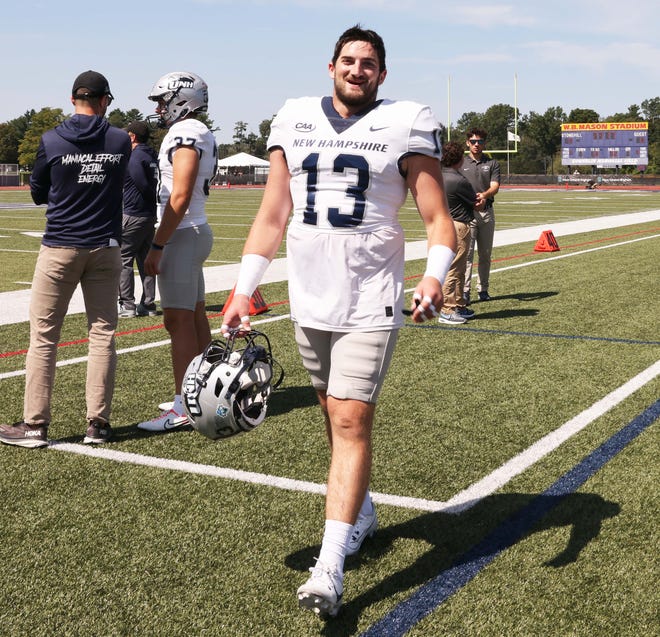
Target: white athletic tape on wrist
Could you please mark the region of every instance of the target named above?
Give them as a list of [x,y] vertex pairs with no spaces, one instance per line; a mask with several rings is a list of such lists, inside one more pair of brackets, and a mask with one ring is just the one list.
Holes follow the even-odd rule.
[[266,257],[256,254],[244,254],[241,260],[241,264],[234,292],[236,294],[243,294],[251,298],[258,285],[270,262]]
[[443,285],[452,262],[455,257],[455,252],[445,245],[437,244],[430,247],[428,252],[426,269],[424,276],[431,276],[439,280]]

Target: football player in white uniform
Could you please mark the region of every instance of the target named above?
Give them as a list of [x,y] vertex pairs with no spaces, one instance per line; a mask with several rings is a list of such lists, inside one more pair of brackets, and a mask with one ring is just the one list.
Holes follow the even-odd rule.
[[197,119],[197,114],[208,110],[208,87],[202,78],[190,72],[172,72],[158,79],[148,98],[157,102],[156,111],[159,125],[169,129],[161,145],[158,160],[159,168],[158,223],[152,246],[145,261],[146,274],[157,275],[165,326],[171,337],[172,359],[175,391],[173,406],[154,419],[137,424],[139,428],[149,431],[162,431],[179,428],[188,424],[181,398],[181,388],[187,365],[211,342],[211,333],[205,309],[205,293],[203,265],[211,250],[213,238],[205,213],[205,203],[209,193],[209,186],[217,168],[217,148],[214,136],[205,124]]
[[377,99],[378,88],[386,78],[385,49],[379,34],[356,25],[340,36],[328,71],[335,84],[332,97],[288,100],[274,119],[269,139],[270,171],[263,199],[247,240],[232,303],[224,315],[223,334],[234,328],[249,329],[249,299],[282,240],[292,208],[294,213],[287,231],[287,255],[291,312],[298,346],[324,413],[331,451],[326,500],[326,519],[321,551],[308,581],[297,590],[299,604],[324,617],[336,615],[342,602],[344,557],[358,551],[364,539],[376,532],[377,518],[368,490],[371,468],[371,434],[376,400],[385,376],[402,321],[403,297],[404,236],[397,216],[410,188],[427,231],[429,251],[426,271],[415,291],[411,308],[413,321],[418,322],[433,317],[442,305],[442,284],[455,252],[456,239],[443,188],[438,125],[430,110],[420,104]]

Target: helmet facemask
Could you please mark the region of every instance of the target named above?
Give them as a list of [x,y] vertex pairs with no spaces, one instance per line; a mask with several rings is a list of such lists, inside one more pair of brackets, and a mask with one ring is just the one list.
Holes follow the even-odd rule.
[[272,357],[269,341],[265,334],[253,330],[242,337],[230,336],[226,342],[212,341],[204,352],[193,359],[185,374],[182,390],[184,406],[193,427],[202,434],[214,440],[231,437],[253,429],[263,422],[266,416],[268,399],[273,389],[279,386],[283,378],[282,370],[278,380],[273,384],[273,363],[282,368]]

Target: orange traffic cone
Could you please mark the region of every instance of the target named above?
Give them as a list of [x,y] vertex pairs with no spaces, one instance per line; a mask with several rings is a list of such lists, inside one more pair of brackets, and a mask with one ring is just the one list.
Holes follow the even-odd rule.
[[[249,312],[251,316],[257,315],[267,311],[268,307],[263,297],[258,288],[257,288],[250,299]],[[220,313],[222,316],[224,313],[226,308],[228,308],[234,296],[235,286],[234,286]]]
[[559,251],[560,249],[556,240],[551,230],[544,230],[541,234],[534,248],[534,251],[539,252],[550,252]]
[[257,315],[267,311],[268,307],[263,297],[258,288],[256,288],[250,300],[250,304],[249,315]]

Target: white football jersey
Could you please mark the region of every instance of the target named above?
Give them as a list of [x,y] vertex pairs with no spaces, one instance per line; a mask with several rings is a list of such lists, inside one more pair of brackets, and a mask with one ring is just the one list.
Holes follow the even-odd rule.
[[410,154],[423,154],[440,159],[439,124],[428,107],[413,102],[382,100],[363,115],[342,120],[332,105],[332,98],[305,98],[287,101],[273,121],[268,142],[269,149],[280,147],[284,151],[291,176],[290,189],[293,201],[293,215],[287,232],[287,249],[291,315],[301,326],[337,331],[359,331],[386,329],[402,326],[404,246],[403,232],[398,220],[398,212],[407,197],[407,186],[400,170],[400,161]]
[[209,185],[217,170],[217,147],[214,135],[204,123],[192,118],[179,121],[170,127],[161,145],[158,158],[159,170],[158,201],[158,220],[160,221],[172,190],[173,171],[172,158],[177,149],[181,147],[193,147],[200,157],[199,170],[188,209],[177,229],[193,227],[206,223],[205,203],[209,193]]

